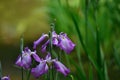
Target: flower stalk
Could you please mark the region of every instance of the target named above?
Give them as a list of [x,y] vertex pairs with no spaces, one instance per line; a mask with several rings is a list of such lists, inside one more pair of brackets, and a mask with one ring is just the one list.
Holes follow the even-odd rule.
[[33,68],[29,68],[31,69],[29,70],[27,76],[27,80],[30,80],[31,70]]
[[[61,57],[62,51],[63,50],[59,49],[59,53],[57,55],[58,61],[61,61]],[[56,79],[54,80],[59,80],[59,74],[56,70]]]
[[[49,32],[50,42],[49,47],[49,51],[51,54],[51,59],[53,56],[52,50],[53,44],[52,46],[53,42],[52,44],[52,36],[53,38],[52,33],[54,30],[54,24],[52,22],[51,27],[51,31]],[[54,80],[54,72],[53,63],[52,66],[52,70],[51,71],[49,70],[52,76],[52,80]],[[50,67],[49,68],[50,70]]]
[[[21,62],[22,60],[22,53],[24,45],[24,41],[23,36],[20,40],[20,48],[21,58]],[[24,80],[24,76],[23,67],[21,67],[21,76],[22,80]]]

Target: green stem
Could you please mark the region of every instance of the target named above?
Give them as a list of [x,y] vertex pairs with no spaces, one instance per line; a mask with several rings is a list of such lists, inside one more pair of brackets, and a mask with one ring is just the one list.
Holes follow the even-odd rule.
[[68,66],[69,68],[70,66],[69,55],[68,57],[66,53],[65,52],[65,56]]
[[91,64],[89,64],[90,68],[89,66],[89,80],[94,80],[93,73],[93,68]]
[[31,68],[28,72],[27,79],[28,80],[30,80],[31,70]]
[[47,78],[47,80],[50,80],[50,69],[48,69]]
[[104,76],[105,80],[109,80],[108,74],[106,61],[104,61],[104,70],[103,70],[104,72]]
[[[21,62],[22,60],[22,54],[24,43],[23,36],[20,41],[20,46],[21,58]],[[22,80],[24,80],[24,78],[23,67],[21,69],[21,74]]]
[[[50,42],[49,47],[49,51],[51,54],[52,59],[53,58],[52,47],[53,49],[52,42],[52,33],[54,30],[54,28],[55,26],[53,22],[51,25],[51,31],[49,32]],[[54,74],[53,63],[52,65],[52,69],[51,73],[52,77],[52,80],[54,80]]]
[[52,80],[54,80],[54,68],[52,63]]
[[75,80],[74,79],[73,75],[70,75],[71,80]]
[[[57,53],[58,59],[58,61],[61,61],[61,55],[62,51],[61,48],[58,54]],[[56,70],[56,79],[54,80],[59,80],[59,74]]]
[[61,48],[58,54],[58,60],[61,61],[61,55],[62,51]]
[[56,79],[54,80],[59,80],[58,72],[56,70]]
[[49,32],[50,42],[49,46],[49,50],[51,54],[51,57],[53,57],[52,50],[52,46],[53,48],[52,43],[52,32],[54,31],[54,27],[55,27],[54,23],[51,23],[50,27],[51,25],[51,31]]

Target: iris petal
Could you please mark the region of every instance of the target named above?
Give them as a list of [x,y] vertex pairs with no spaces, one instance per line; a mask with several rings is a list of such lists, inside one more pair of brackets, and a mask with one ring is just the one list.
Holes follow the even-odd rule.
[[34,61],[40,62],[41,61],[40,57],[36,54],[36,51],[32,52],[31,53],[32,57],[36,60]]
[[10,77],[8,76],[4,76],[4,78],[3,76],[1,80],[10,80]]
[[48,45],[50,41],[48,40],[43,46],[42,44],[41,50],[43,53],[46,52],[47,45]]
[[33,48],[36,49],[37,45],[39,45],[44,39],[45,41],[46,36],[47,37],[49,36],[47,34],[43,34],[38,40],[34,41],[34,44]]
[[39,62],[41,63],[34,68],[32,68],[31,72],[33,76],[37,78],[43,74],[47,72],[48,68],[45,61],[41,61],[43,62]]
[[55,67],[57,71],[61,72],[61,73],[65,75],[63,76],[67,76],[70,72],[71,71],[67,68],[60,62],[56,60],[54,60],[53,63],[54,63],[54,67]]

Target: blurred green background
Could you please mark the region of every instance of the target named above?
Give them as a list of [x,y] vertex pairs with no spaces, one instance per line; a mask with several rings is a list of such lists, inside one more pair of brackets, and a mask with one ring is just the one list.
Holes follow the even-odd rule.
[[[41,36],[42,33],[47,33],[50,29],[50,24],[55,21],[55,29],[57,33],[62,32],[63,32],[67,33],[69,37],[73,40],[74,43],[76,43],[76,48],[69,56],[71,57],[72,61],[66,59],[67,64],[70,68],[74,76],[75,75],[77,74],[77,69],[74,65],[73,62],[77,63],[82,62],[80,65],[82,64],[86,74],[89,76],[89,67],[90,67],[89,63],[90,63],[85,51],[84,50],[78,36],[77,32],[75,28],[76,24],[80,27],[79,28],[80,33],[81,32],[83,42],[85,42],[87,48],[91,54],[93,59],[96,60],[97,55],[96,53],[97,49],[96,44],[96,23],[99,29],[99,33],[100,49],[104,56],[105,57],[103,57],[106,63],[107,67],[107,73],[109,77],[109,80],[119,80],[120,72],[120,0],[0,0],[0,60],[2,64],[2,67],[3,75],[10,75],[11,79],[12,80],[20,80],[20,70],[15,67],[14,64],[17,57],[20,52],[20,39],[22,35],[24,38],[24,45],[30,47],[31,49],[33,45],[33,41],[37,39]],[[93,70],[94,80],[98,80],[97,78],[96,71],[93,66]],[[77,76],[78,77],[74,79],[76,80],[80,80],[81,79]],[[75,22],[76,19],[76,23]]]

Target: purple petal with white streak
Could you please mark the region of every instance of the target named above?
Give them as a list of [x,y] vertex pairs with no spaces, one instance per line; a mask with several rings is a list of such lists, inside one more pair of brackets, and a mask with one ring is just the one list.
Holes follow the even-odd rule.
[[33,76],[37,78],[42,75],[48,71],[48,69],[47,65],[45,61],[41,61],[39,65],[38,65],[34,68],[32,68],[31,72]]
[[68,35],[64,33],[60,33],[59,38],[59,42],[58,46],[67,53],[69,53],[74,49],[75,45],[67,36]]
[[4,78],[3,76],[1,80],[10,80],[10,77],[8,76],[4,76]]
[[55,67],[57,71],[61,72],[61,73],[65,75],[63,76],[67,76],[70,72],[71,71],[67,68],[60,62],[56,60],[53,61],[54,67]]

